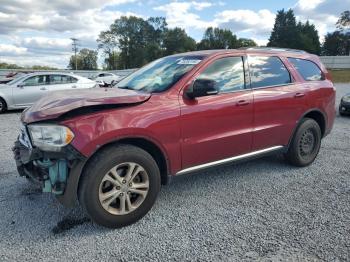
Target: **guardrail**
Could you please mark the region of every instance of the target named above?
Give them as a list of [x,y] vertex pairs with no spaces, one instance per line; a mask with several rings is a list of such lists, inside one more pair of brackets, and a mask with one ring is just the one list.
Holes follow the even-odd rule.
[[[111,72],[117,75],[122,76],[126,76],[136,70],[136,69],[117,70],[107,71],[103,71],[97,70],[93,71],[87,70],[33,70],[13,69],[0,69],[0,78],[1,78],[5,77],[8,73],[18,71],[22,71],[45,72],[69,72],[83,76],[89,78],[94,76],[102,72]],[[329,69],[350,69],[350,56],[321,56],[320,58],[323,64]]]
[[321,56],[320,58],[323,64],[329,69],[350,69],[350,56]]
[[115,74],[119,76],[126,76],[136,70],[136,69],[117,70],[107,71],[93,70],[95,71],[83,70],[40,70],[20,69],[0,69],[0,79],[4,77],[11,72],[23,71],[34,72],[59,72],[72,73],[85,77],[89,78],[103,72],[110,72]]

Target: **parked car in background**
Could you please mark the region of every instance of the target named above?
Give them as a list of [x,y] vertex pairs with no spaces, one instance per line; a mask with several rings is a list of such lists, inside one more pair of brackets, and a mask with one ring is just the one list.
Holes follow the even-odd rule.
[[33,71],[14,71],[16,72],[11,72],[9,73],[4,77],[0,79],[0,84],[5,84],[15,79],[16,78],[20,77],[26,74],[33,73]]
[[341,116],[348,115],[350,115],[350,93],[342,97],[339,107],[339,112]]
[[9,83],[0,85],[0,113],[9,110],[25,108],[30,106],[44,95],[51,91],[70,89],[83,89],[96,87],[96,82],[77,75],[68,73],[46,72],[42,72],[40,73],[36,73],[26,74],[11,81]]
[[120,81],[122,77],[108,72],[103,72],[105,73],[100,73],[92,79],[94,80],[101,86],[109,86],[116,83]]
[[142,218],[151,208],[155,202],[161,186],[168,183],[169,177],[181,175],[224,164],[274,153],[283,153],[290,164],[301,167],[312,164],[320,149],[321,139],[331,132],[335,116],[335,90],[329,74],[317,56],[295,50],[250,48],[246,50],[217,50],[193,52],[161,58],[143,67],[122,80],[115,88],[57,92],[42,99],[22,114],[22,130],[13,150],[19,174],[39,181],[43,186],[43,191],[55,194],[61,203],[71,207],[78,201],[90,217],[99,224],[114,228],[128,225]]

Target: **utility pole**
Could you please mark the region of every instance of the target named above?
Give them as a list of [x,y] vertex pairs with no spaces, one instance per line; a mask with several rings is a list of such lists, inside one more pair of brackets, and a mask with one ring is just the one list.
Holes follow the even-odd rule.
[[72,41],[72,51],[74,51],[75,59],[75,70],[77,70],[77,56],[78,48],[79,44],[78,43],[79,39],[75,38],[70,38]]

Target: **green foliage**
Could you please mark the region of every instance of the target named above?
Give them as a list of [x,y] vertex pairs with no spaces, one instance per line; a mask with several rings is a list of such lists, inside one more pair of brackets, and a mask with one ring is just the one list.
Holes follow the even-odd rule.
[[347,35],[339,31],[336,31],[332,33],[328,33],[325,38],[325,41],[323,45],[323,55],[337,56],[340,55],[349,55],[350,53],[350,35]]
[[343,30],[350,29],[350,11],[348,10],[346,11],[344,11],[341,15],[339,19],[336,24],[336,25],[338,29]]
[[229,30],[210,27],[208,28],[207,28],[204,34],[203,38],[200,42],[197,47],[199,50],[220,49],[229,49],[236,48],[237,46],[237,37]]
[[164,34],[163,45],[165,50],[164,51],[164,55],[169,55],[196,50],[196,44],[195,40],[188,36],[184,30],[180,28],[177,27],[173,29],[169,29],[165,30]]
[[350,55],[350,11],[344,11],[340,16],[340,17],[337,22],[336,25],[339,30],[327,34],[323,46],[322,54],[327,55],[337,56],[340,55]]
[[117,18],[107,31],[102,31],[97,40],[99,49],[105,57],[104,64],[104,69],[123,69],[140,67],[149,62],[166,55],[204,49],[220,49],[256,46],[255,41],[248,39],[238,39],[231,31],[217,28],[208,28],[205,33],[202,41],[197,45],[194,39],[188,36],[184,29],[178,28],[168,29],[165,18],[161,17],[152,17],[146,20],[141,18],[132,16],[128,17]]
[[267,46],[274,47],[290,48],[295,49],[299,49],[304,50],[316,54],[320,54],[321,46],[319,40],[318,32],[313,24],[308,21],[305,23],[297,22],[293,10],[284,11],[284,9],[278,11],[276,16],[275,21],[274,27],[271,33]]
[[[98,52],[90,49],[84,48],[85,49],[81,49],[77,55],[72,55],[69,62],[68,68],[72,69],[85,70],[96,70],[98,69],[97,62],[98,57]],[[76,64],[77,62],[77,66],[76,68]]]
[[0,61],[0,69],[21,69],[38,70],[56,70],[57,68],[46,66],[35,65],[26,67],[19,66],[15,64],[1,63]]

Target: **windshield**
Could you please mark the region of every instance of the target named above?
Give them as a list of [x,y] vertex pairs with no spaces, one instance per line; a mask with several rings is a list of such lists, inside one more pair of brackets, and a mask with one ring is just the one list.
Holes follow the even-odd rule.
[[7,84],[11,85],[21,81],[22,80],[26,77],[28,76],[25,74],[23,75],[22,75],[14,79],[7,83]]
[[139,70],[133,73],[119,82],[116,87],[123,89],[128,89],[148,92],[151,93],[156,93],[164,91],[168,89],[184,76],[188,72],[196,65],[202,61],[204,57],[202,56],[170,56],[172,57],[167,57],[156,60],[145,66]]

